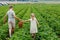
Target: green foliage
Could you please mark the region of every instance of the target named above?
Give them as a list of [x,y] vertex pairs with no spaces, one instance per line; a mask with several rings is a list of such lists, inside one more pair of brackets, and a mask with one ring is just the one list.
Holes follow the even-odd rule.
[[[26,20],[30,18],[30,16],[33,11],[35,13],[35,15],[38,21],[39,21],[40,26],[38,26],[38,33],[36,34],[36,40],[60,40],[60,38],[59,39],[57,35],[60,34],[60,6],[55,4],[49,4],[49,5],[48,4],[17,4],[12,6],[14,6],[14,10],[16,14],[16,16],[24,20]],[[16,21],[16,28],[15,28],[15,31],[11,38],[9,38],[9,40],[32,40],[31,34],[30,34],[30,22],[26,22],[26,23],[24,23],[23,27],[21,28],[20,29],[18,28],[18,21]],[[3,18],[6,13],[6,12],[8,9],[6,9],[6,8],[8,8],[8,6],[2,6],[2,7],[0,7],[0,10],[1,12],[0,12],[0,18],[2,19],[0,20],[0,25],[1,27],[0,27],[0,40],[8,40],[7,38],[8,38],[8,23],[5,24],[3,24]],[[4,9],[6,9],[5,11]],[[1,14],[4,13],[4,14]],[[5,7],[7,7],[5,8]],[[4,9],[3,8],[4,8]],[[1,10],[2,9],[2,10]],[[2,11],[3,10],[3,11]]]

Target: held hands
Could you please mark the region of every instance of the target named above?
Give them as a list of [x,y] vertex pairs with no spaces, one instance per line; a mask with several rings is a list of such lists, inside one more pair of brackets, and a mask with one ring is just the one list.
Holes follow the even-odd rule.
[[19,19],[19,21],[25,22],[25,20]]

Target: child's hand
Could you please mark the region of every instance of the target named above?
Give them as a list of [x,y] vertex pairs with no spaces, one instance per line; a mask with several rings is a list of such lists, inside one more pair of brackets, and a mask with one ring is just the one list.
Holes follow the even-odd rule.
[[23,21],[26,22],[26,20]]
[[39,25],[38,23],[38,27],[41,27],[40,23]]
[[20,19],[18,20],[24,22],[24,20]]
[[26,20],[23,20],[23,22],[26,22]]
[[24,20],[24,22],[29,22],[31,20]]
[[23,19],[22,22],[25,22]]
[[3,21],[5,25],[6,21],[6,20]]

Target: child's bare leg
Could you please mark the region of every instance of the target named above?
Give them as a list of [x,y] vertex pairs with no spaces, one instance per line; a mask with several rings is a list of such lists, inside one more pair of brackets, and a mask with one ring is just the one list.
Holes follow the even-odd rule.
[[13,35],[14,32],[14,28],[15,30],[14,26],[15,28],[14,23],[10,23],[12,24],[12,28],[11,32]]
[[9,37],[11,37],[11,31],[12,27],[11,29],[11,23],[9,22],[8,26],[9,24]]
[[11,37],[11,28],[9,28],[9,37]]
[[9,24],[9,37],[11,37],[12,33],[12,29],[13,25],[11,21]]
[[14,32],[14,28],[12,26],[11,34],[15,33]]
[[32,33],[32,38],[35,40],[35,33]]
[[33,36],[34,34],[34,40],[35,40],[35,36],[36,36],[34,32]]

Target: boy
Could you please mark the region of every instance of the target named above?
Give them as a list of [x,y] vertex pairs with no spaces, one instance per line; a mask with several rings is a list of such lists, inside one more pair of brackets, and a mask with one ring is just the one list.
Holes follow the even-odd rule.
[[14,33],[15,23],[15,19],[20,20],[18,21],[22,20],[17,17],[16,16],[14,11],[13,10],[13,6],[10,6],[8,11],[6,15],[4,17],[4,23],[6,20],[6,16],[8,16],[8,20],[9,32],[9,37],[11,37],[12,33],[12,29]]

